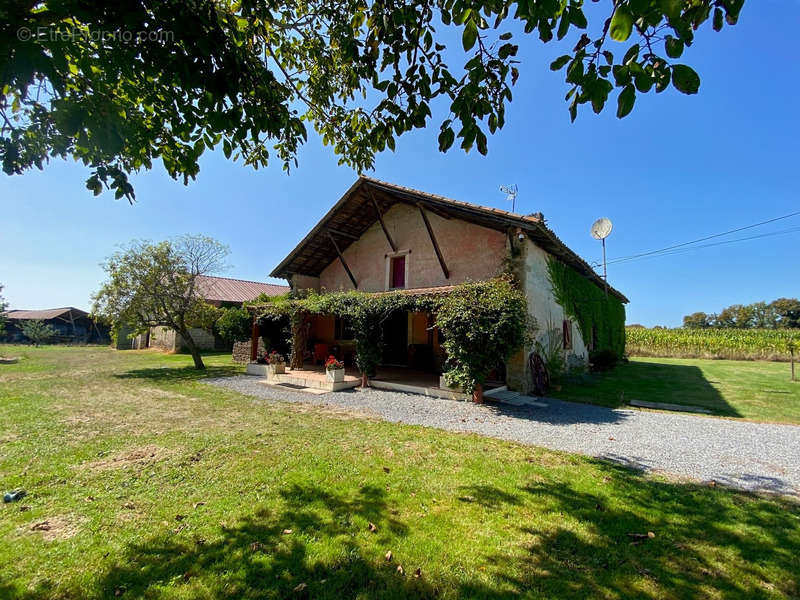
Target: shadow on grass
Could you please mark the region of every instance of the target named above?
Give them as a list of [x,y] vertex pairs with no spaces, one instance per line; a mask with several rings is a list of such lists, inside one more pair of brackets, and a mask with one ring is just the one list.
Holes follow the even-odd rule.
[[[535,592],[551,598],[582,598],[587,597],[700,598],[704,597],[749,598],[799,597],[796,554],[800,545],[800,522],[797,517],[800,507],[793,501],[767,498],[745,493],[736,494],[695,484],[662,483],[631,476],[627,468],[593,460],[606,475],[602,481],[624,495],[625,503],[609,502],[606,495],[577,491],[571,487],[533,482],[519,489],[518,502],[532,502],[544,511],[564,515],[577,521],[588,537],[573,526],[550,522],[540,528],[523,524],[517,529],[530,540],[523,553],[495,554],[488,558],[496,578],[520,594]],[[508,597],[491,586],[469,585],[461,588],[461,595],[491,599]]]
[[564,384],[561,391],[552,393],[554,397],[564,400],[602,405],[609,407],[617,407],[624,406],[632,400],[636,400],[705,407],[718,416],[741,417],[741,413],[727,401],[712,384],[717,382],[708,380],[699,367],[688,365],[631,361],[604,373],[567,379]]
[[165,367],[134,369],[113,375],[115,378],[124,379],[137,379],[146,380],[164,383],[174,382],[176,383],[193,381],[210,378],[231,376],[241,374],[240,368],[234,365],[227,365],[223,366],[206,366],[206,369],[198,370],[191,366],[179,367],[163,366]]
[[[796,504],[699,486],[654,482],[633,475],[625,469],[596,460],[594,474],[603,476],[596,493],[580,490],[567,483],[532,481],[506,490],[490,485],[458,487],[456,493],[467,492],[489,510],[525,505],[550,518],[511,521],[513,540],[505,527],[492,547],[470,547],[463,556],[442,557],[452,563],[436,565],[448,575],[413,577],[413,564],[405,564],[406,575],[396,572],[397,562],[383,560],[383,551],[411,533],[410,526],[395,519],[382,489],[366,485],[350,495],[311,485],[294,485],[280,492],[279,509],[257,509],[231,526],[223,525],[215,539],[205,540],[188,533],[168,534],[134,543],[100,576],[90,596],[99,598],[178,597],[249,598],[336,598],[391,599],[447,597],[497,599],[515,597],[570,598],[702,598],[706,597],[745,598],[796,597],[799,591],[797,580],[797,551],[800,546],[800,526]],[[428,524],[430,535],[471,535],[470,522],[455,530],[440,531]],[[43,598],[53,591],[52,585],[43,582],[39,590],[21,598]],[[377,525],[377,533],[363,535],[366,522]],[[471,577],[468,570],[481,566],[482,577]],[[425,544],[425,537],[417,534],[417,544]]]
[[[176,587],[178,595],[224,598],[349,598],[359,594],[366,598],[433,598],[436,594],[434,587],[423,578],[416,578],[410,573],[404,576],[396,572],[396,563],[365,556],[357,537],[365,531],[367,523],[373,523],[378,529],[371,536],[379,546],[408,534],[407,526],[391,516],[385,500],[385,492],[377,487],[364,486],[351,498],[313,486],[295,485],[281,492],[283,507],[279,512],[261,508],[232,526],[222,526],[220,537],[212,541],[175,536],[166,536],[131,546],[126,555],[113,566],[97,584],[97,597],[148,598],[166,586]],[[330,540],[336,549],[324,559],[309,552],[308,543],[321,539]],[[202,578],[198,588],[191,585],[197,578]]]

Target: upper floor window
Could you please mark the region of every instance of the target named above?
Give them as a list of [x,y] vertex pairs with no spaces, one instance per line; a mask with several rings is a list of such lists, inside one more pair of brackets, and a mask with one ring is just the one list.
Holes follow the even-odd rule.
[[389,257],[389,285],[390,289],[402,289],[406,287],[406,255],[401,255],[397,256]]

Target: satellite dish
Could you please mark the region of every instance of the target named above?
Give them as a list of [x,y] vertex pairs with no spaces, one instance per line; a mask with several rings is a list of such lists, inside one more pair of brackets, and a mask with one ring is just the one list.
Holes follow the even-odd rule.
[[609,236],[612,230],[612,222],[607,218],[603,217],[594,222],[594,223],[591,227],[591,233],[592,237],[598,240],[603,240]]

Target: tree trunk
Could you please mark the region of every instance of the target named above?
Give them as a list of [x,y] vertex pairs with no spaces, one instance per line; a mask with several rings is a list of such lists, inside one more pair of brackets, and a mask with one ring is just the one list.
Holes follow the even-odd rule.
[[195,368],[201,370],[205,368],[200,352],[192,337],[188,330],[184,328],[178,332],[183,339],[193,359]]
[[303,369],[304,363],[304,354],[307,343],[307,327],[310,317],[306,312],[300,312],[292,316],[291,327],[292,325],[292,351],[290,365],[290,369]]
[[361,377],[362,377],[361,382],[361,387],[362,389],[367,388],[369,384],[368,381],[368,376],[366,372],[362,372]]

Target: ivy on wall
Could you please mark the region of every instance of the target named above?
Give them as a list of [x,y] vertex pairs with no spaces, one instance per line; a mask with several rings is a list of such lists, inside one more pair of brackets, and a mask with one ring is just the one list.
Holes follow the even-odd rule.
[[[382,324],[394,311],[430,312],[437,315],[437,324],[444,337],[443,347],[447,353],[448,379],[469,391],[482,384],[492,369],[530,341],[534,324],[530,321],[524,296],[508,277],[500,277],[493,280],[462,284],[445,293],[411,294],[401,292],[367,293],[358,291],[336,292],[320,294],[312,292],[295,295],[258,299],[249,305],[258,319],[290,318],[293,323],[308,315],[325,314],[346,318],[351,322],[356,344],[356,362],[362,373],[373,375],[381,358],[382,338]],[[300,346],[305,342],[294,335],[293,345]],[[302,354],[293,351],[293,358]]]
[[570,267],[550,256],[547,266],[556,301],[563,307],[565,312],[577,323],[583,338],[588,345],[595,339],[594,351],[612,351],[618,357],[623,357],[625,350],[625,308],[623,303],[613,295],[608,295],[594,283]]

